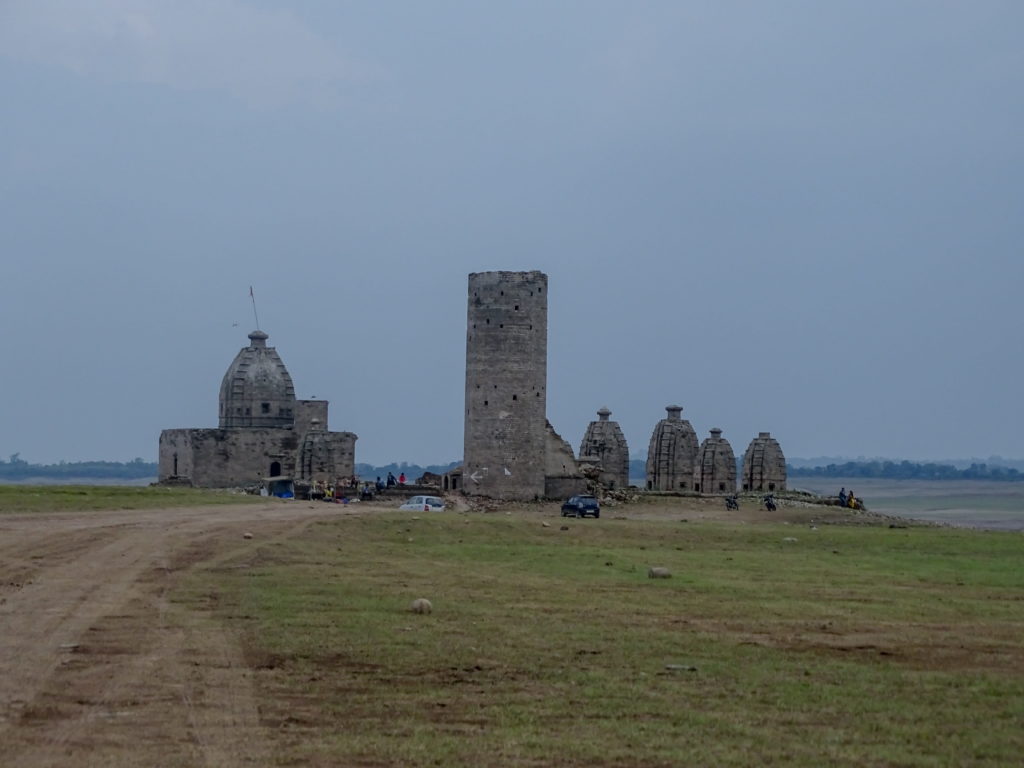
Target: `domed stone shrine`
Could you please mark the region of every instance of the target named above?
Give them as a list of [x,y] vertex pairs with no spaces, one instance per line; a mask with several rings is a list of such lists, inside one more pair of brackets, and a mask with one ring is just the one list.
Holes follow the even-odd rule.
[[699,449],[694,476],[694,491],[706,494],[732,494],[736,492],[736,479],[737,475],[735,455],[730,443],[722,435],[722,429],[714,428],[710,430],[710,436],[704,440]]
[[350,432],[327,432],[328,402],[324,400],[297,400],[291,376],[274,347],[267,347],[268,334],[258,330],[249,334],[250,345],[240,350],[226,372],[221,385],[219,403],[219,428],[171,429],[162,431],[159,440],[159,481],[188,483],[198,487],[232,487],[252,485],[268,477],[285,476],[298,480],[335,482],[354,475],[354,447],[357,436]]
[[744,455],[742,471],[742,491],[765,491],[772,492],[786,490],[787,474],[785,458],[778,442],[767,432],[761,432],[749,445]]
[[611,410],[602,407],[597,413],[599,419],[589,424],[580,446],[579,459],[584,463],[590,461],[600,468],[599,481],[603,487],[610,489],[621,489],[629,486],[629,458],[628,447],[623,433],[618,423],[610,420]]
[[658,422],[653,432],[649,447],[646,469],[647,489],[659,491],[692,491],[698,451],[698,442],[695,431],[689,421],[681,418],[682,407],[677,405],[666,406],[667,417]]

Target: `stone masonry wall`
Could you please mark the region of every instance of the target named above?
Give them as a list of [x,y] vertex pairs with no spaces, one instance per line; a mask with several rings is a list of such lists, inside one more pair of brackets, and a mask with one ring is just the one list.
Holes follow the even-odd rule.
[[538,271],[524,272],[500,272],[470,273],[468,283],[464,455],[464,489],[467,494],[514,500],[531,500],[545,496],[547,317],[547,276]]

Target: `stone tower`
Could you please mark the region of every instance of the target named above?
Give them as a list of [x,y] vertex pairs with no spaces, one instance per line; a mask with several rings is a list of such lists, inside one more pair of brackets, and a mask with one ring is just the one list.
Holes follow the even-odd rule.
[[785,458],[778,442],[767,432],[761,432],[749,445],[744,455],[742,471],[742,491],[765,491],[772,492],[785,490],[787,477]]
[[666,407],[667,417],[656,424],[650,443],[646,468],[648,490],[667,491],[686,491],[693,490],[692,486],[698,451],[698,443],[696,434],[690,422],[681,418],[682,406],[671,405]]
[[221,429],[239,427],[286,428],[294,425],[296,398],[292,379],[275,348],[265,345],[269,335],[257,329],[249,334],[250,346],[241,348],[225,374],[220,388],[219,409],[219,425]]
[[735,454],[728,440],[721,437],[722,430],[714,427],[710,432],[710,436],[703,441],[699,451],[694,476],[694,490],[706,494],[733,494],[736,490],[736,467]]
[[581,461],[590,458],[600,465],[599,481],[603,487],[612,489],[629,487],[629,458],[628,447],[622,431],[618,423],[610,420],[611,411],[605,407],[597,411],[598,421],[593,421],[589,424],[580,446],[579,456]]
[[521,272],[496,271],[469,274],[468,297],[463,487],[466,494],[513,500],[531,500],[544,497],[547,429],[546,408],[547,276],[539,271]]

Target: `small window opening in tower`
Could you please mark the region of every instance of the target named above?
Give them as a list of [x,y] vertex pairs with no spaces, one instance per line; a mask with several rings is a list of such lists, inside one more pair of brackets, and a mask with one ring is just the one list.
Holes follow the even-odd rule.
[[504,292],[502,289],[500,292],[501,297],[502,296],[504,296]]
[[178,473],[178,454],[175,452],[173,455],[173,473],[176,477]]
[[512,399],[514,401],[518,400],[517,399],[517,395],[515,394],[513,394]]
[[251,409],[250,407],[246,407],[245,411],[245,415],[247,416],[251,415]]
[[486,320],[486,324],[490,324],[490,322],[489,318],[487,319]]
[[488,406],[488,402],[486,399],[483,404],[485,405],[483,406]]
[[270,412],[270,404],[268,403],[261,403],[261,413],[264,414],[269,414]]
[[723,483],[719,483],[719,491],[725,491],[725,484]]
[[517,311],[519,310],[519,305],[514,305],[514,310]]
[[773,483],[769,483],[769,491],[774,491],[775,489],[775,484]]
[[503,322],[502,324],[499,324],[499,328],[503,328],[504,326]]
[[687,484],[684,482],[680,482],[680,488],[684,490],[687,488]]
[[531,323],[529,326],[529,330],[533,330],[533,327]]

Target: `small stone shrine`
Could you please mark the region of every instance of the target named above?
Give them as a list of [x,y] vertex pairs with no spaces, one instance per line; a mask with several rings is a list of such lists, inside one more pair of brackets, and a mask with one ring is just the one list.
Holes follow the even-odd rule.
[[706,494],[735,494],[737,476],[735,455],[730,443],[722,435],[722,429],[714,428],[710,430],[710,436],[703,441],[699,449],[694,478],[694,491]]
[[647,489],[658,491],[692,491],[698,451],[698,442],[696,434],[690,422],[681,418],[682,406],[671,405],[666,407],[667,417],[658,422],[654,430],[650,441],[646,468]]
[[758,436],[751,441],[744,455],[742,471],[742,491],[758,491],[777,492],[786,490],[787,475],[785,458],[778,442],[767,432],[760,432]]
[[623,433],[618,423],[609,419],[611,412],[608,408],[604,407],[597,411],[598,420],[590,422],[579,448],[579,462],[584,463],[592,463],[599,468],[599,482],[605,489],[623,489],[629,486],[629,456],[628,447]]

